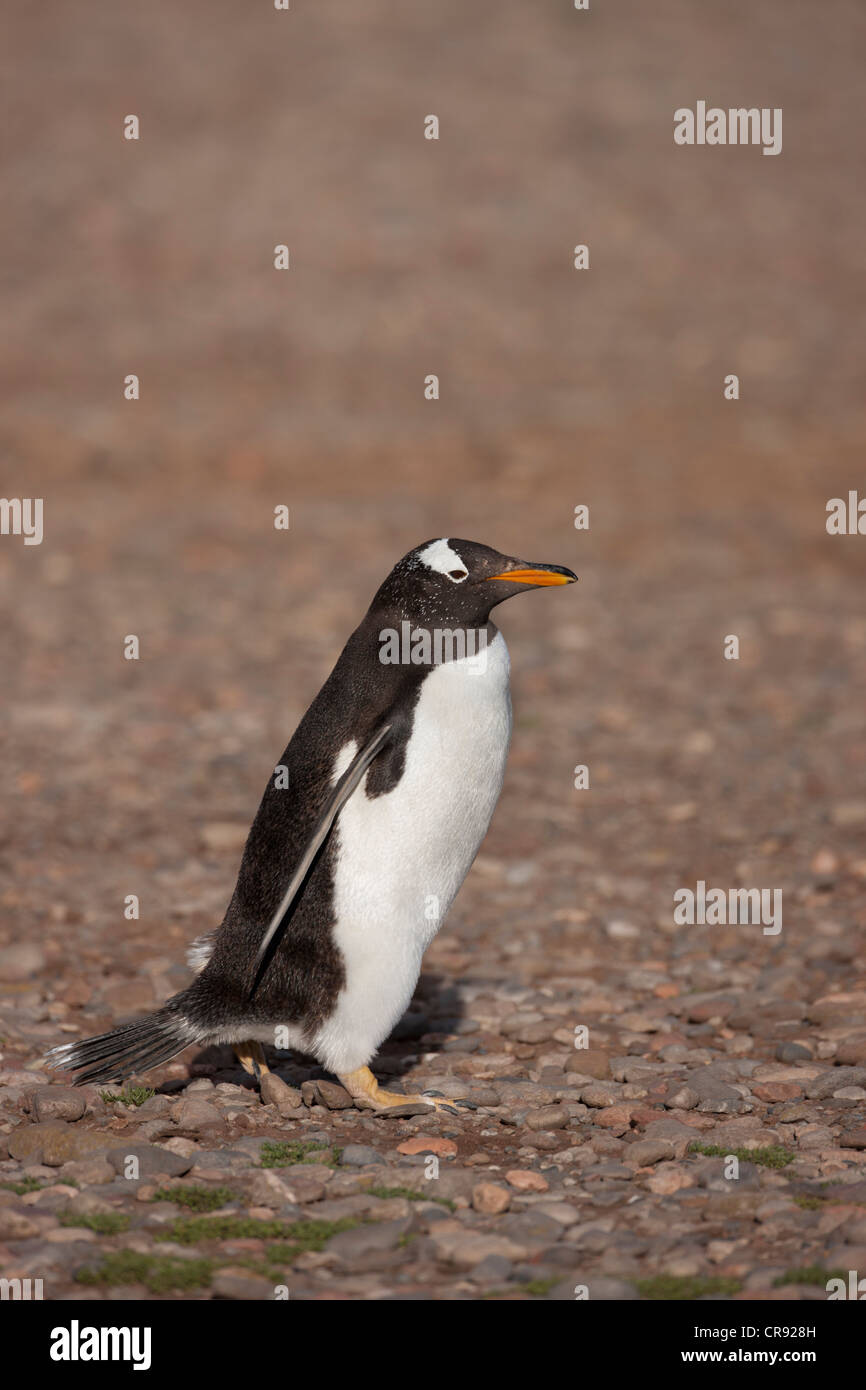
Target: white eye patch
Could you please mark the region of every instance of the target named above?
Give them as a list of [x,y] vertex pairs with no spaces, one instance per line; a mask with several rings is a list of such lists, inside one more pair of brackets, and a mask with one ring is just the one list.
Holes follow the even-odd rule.
[[445,575],[454,583],[462,583],[468,576],[468,571],[460,557],[445,537],[432,543],[419,553],[418,559],[432,570]]

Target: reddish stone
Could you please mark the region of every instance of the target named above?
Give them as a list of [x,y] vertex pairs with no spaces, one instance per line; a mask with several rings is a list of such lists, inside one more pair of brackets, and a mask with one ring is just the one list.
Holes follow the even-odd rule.
[[397,1147],[397,1152],[407,1155],[414,1155],[428,1152],[443,1157],[457,1156],[458,1147],[455,1141],[446,1138],[418,1135],[401,1143]]
[[792,1100],[802,1097],[804,1093],[803,1085],[793,1082],[772,1081],[754,1085],[751,1093],[758,1099],[770,1103]]
[[683,1033],[675,1032],[668,1032],[664,1033],[659,1033],[653,1036],[649,1044],[648,1052],[657,1052],[666,1047],[674,1045],[686,1045],[689,1041]]
[[507,1211],[511,1203],[511,1195],[506,1188],[496,1183],[488,1182],[483,1182],[478,1184],[473,1188],[472,1203],[474,1210],[480,1213],[491,1215],[497,1215]]
[[631,1111],[631,1123],[639,1127],[643,1128],[657,1119],[664,1117],[666,1112],[663,1106],[653,1107],[646,1105]]
[[592,1117],[594,1124],[602,1128],[622,1132],[629,1128],[632,1114],[637,1107],[630,1104],[619,1103],[595,1112]]
[[541,1174],[528,1170],[510,1170],[504,1175],[510,1186],[519,1191],[534,1192],[544,1192],[550,1189],[547,1181]]

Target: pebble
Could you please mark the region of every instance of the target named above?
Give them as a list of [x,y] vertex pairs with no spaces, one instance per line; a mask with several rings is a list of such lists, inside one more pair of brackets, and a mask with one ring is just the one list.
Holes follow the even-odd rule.
[[665,1159],[670,1159],[674,1153],[674,1145],[670,1140],[649,1138],[632,1143],[626,1151],[626,1162],[636,1167],[651,1166]]
[[549,1184],[542,1174],[529,1170],[511,1169],[505,1173],[505,1181],[518,1192],[545,1192],[549,1190]]
[[[330,1110],[341,1110],[354,1108],[354,1100],[346,1089],[337,1083],[323,1080],[312,1083],[305,1083],[305,1085],[315,1085],[319,1102],[323,1104]],[[305,1088],[302,1086],[302,1096]]]
[[125,1178],[130,1169],[129,1159],[134,1158],[137,1162],[137,1175],[142,1178],[156,1175],[174,1177],[181,1176],[189,1172],[193,1165],[191,1157],[184,1157],[160,1147],[146,1144],[131,1144],[127,1146],[114,1146],[106,1152],[105,1157],[108,1163],[118,1175]]
[[223,1126],[225,1122],[224,1114],[217,1106],[204,1099],[194,1096],[180,1100],[172,1110],[172,1119],[178,1128],[195,1131],[211,1126]]
[[72,1121],[78,1120],[84,1115],[86,1107],[85,1098],[81,1090],[70,1087],[52,1086],[35,1091],[30,1098],[30,1108],[37,1122],[53,1120]]
[[753,1097],[771,1104],[797,1099],[804,1094],[804,1084],[777,1081],[755,1084],[752,1088]]
[[503,1236],[481,1233],[442,1231],[438,1228],[433,1231],[432,1238],[438,1258],[449,1262],[460,1269],[472,1269],[491,1256],[495,1256],[511,1262],[525,1258],[528,1252],[525,1246]]
[[95,1151],[104,1150],[114,1141],[114,1136],[104,1131],[93,1131],[55,1121],[45,1121],[19,1127],[9,1138],[7,1146],[11,1156],[22,1161],[31,1162],[41,1162],[49,1166],[57,1167],[71,1160],[85,1157]]
[[513,1262],[504,1256],[495,1254],[488,1254],[470,1271],[469,1276],[473,1283],[481,1284],[498,1285],[504,1284],[511,1278],[513,1269]]
[[552,1105],[529,1110],[524,1114],[523,1121],[527,1128],[532,1131],[558,1130],[567,1126],[570,1117],[566,1106]]
[[0,980],[8,982],[19,982],[24,981],[44,969],[46,962],[45,954],[39,946],[29,941],[0,947]]
[[319,1201],[324,1196],[329,1172],[316,1165],[297,1164],[285,1169],[266,1169],[255,1174],[248,1188],[250,1199],[256,1204],[277,1210],[287,1204],[302,1206]]
[[431,1153],[441,1157],[455,1157],[458,1151],[458,1146],[456,1142],[447,1138],[419,1135],[400,1143],[397,1147],[397,1152],[406,1155],[416,1155]]
[[273,1072],[269,1071],[263,1075],[260,1089],[261,1101],[263,1105],[275,1105],[281,1114],[297,1110],[302,1104],[302,1095],[301,1091],[287,1085],[285,1081]]
[[472,1206],[475,1211],[487,1215],[498,1215],[508,1210],[511,1204],[512,1197],[508,1189],[496,1183],[488,1182],[477,1183],[472,1192]]
[[13,1241],[30,1239],[38,1236],[41,1230],[40,1226],[26,1213],[12,1208],[0,1206],[0,1241]]
[[811,871],[818,876],[835,875],[839,870],[839,857],[830,849],[824,846],[813,855],[810,865]]
[[344,1263],[354,1264],[371,1256],[396,1250],[411,1228],[412,1217],[408,1216],[397,1220],[385,1221],[337,1233],[327,1242],[327,1253]]
[[380,1163],[382,1159],[381,1154],[372,1146],[353,1143],[345,1146],[342,1150],[339,1161],[342,1165],[347,1166],[357,1167]]
[[602,1108],[614,1105],[620,1093],[620,1088],[611,1083],[597,1083],[581,1088],[581,1099],[583,1103],[591,1107]]
[[683,1085],[676,1087],[672,1087],[665,1097],[664,1103],[669,1109],[692,1110],[698,1106],[700,1098],[697,1092],[687,1085]]
[[602,1080],[607,1079],[611,1076],[609,1054],[601,1049],[589,1048],[573,1050],[566,1063],[566,1071],[575,1073],[587,1077],[592,1077]]
[[520,1212],[511,1212],[497,1227],[520,1244],[529,1246],[538,1244],[547,1245],[557,1241],[563,1233],[563,1227],[557,1220],[536,1206],[528,1210]]
[[211,1287],[214,1297],[218,1299],[241,1301],[256,1301],[273,1300],[275,1296],[275,1285],[269,1281],[256,1275],[241,1267],[226,1266],[216,1271],[211,1279]]
[[831,819],[834,825],[846,828],[866,824],[866,801],[860,800],[852,800],[838,803],[831,810]]
[[718,1077],[716,1073],[707,1068],[702,1068],[688,1073],[687,1085],[698,1097],[698,1109],[703,1112],[727,1114],[736,1113],[743,1109],[743,1099],[740,1092]]
[[98,1186],[112,1181],[115,1175],[114,1170],[103,1154],[96,1153],[91,1157],[78,1160],[71,1160],[61,1165],[59,1172],[61,1179],[74,1183],[81,1187]]
[[806,1094],[809,1099],[822,1099],[834,1095],[841,1089],[852,1086],[862,1086],[866,1081],[866,1066],[842,1066],[832,1068],[806,1085]]
[[671,1195],[685,1188],[694,1186],[696,1181],[695,1174],[684,1166],[671,1162],[667,1162],[660,1165],[646,1181],[646,1185],[651,1192],[666,1196]]

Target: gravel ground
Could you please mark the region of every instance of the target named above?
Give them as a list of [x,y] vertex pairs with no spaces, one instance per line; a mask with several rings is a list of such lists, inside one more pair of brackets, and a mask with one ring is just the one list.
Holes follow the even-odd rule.
[[[16,404],[3,429],[6,493],[45,497],[44,544],[1,540],[5,800],[0,869],[0,1277],[43,1278],[46,1298],[339,1299],[531,1299],[742,1298],[823,1300],[832,1271],[866,1270],[866,637],[864,540],[825,534],[825,502],[862,483],[862,185],[844,173],[863,143],[846,103],[862,78],[863,19],[851,5],[816,33],[813,5],[691,6],[548,7],[532,20],[518,3],[293,7],[293,45],[275,40],[274,18],[211,2],[128,13],[76,2],[46,24],[34,9],[14,18],[10,79],[16,134],[6,168],[21,194],[4,234],[16,273],[0,365]],[[270,1054],[276,1075],[259,1095],[226,1050],[189,1051],[120,1100],[49,1077],[37,1064],[44,1049],[153,1008],[187,982],[186,943],[222,918],[248,826],[275,760],[380,581],[399,555],[428,537],[451,534],[576,569],[578,587],[527,596],[500,611],[512,655],[515,728],[505,787],[488,839],[426,963],[413,1006],[373,1066],[391,1089],[434,1088],[477,1105],[456,1115],[365,1116],[308,1059]],[[675,150],[672,108],[702,98],[785,106],[785,152]],[[677,924],[673,894],[697,886],[782,890],[783,926]],[[141,147],[124,149],[116,124],[131,109],[144,113]],[[592,278],[581,286],[568,257],[577,239],[592,244]],[[421,150],[419,115],[442,108],[443,140]],[[292,243],[292,278],[275,283],[270,247]],[[140,371],[142,401],[123,403],[119,383]],[[726,371],[741,372],[741,401],[722,400]],[[423,402],[426,372],[441,373],[442,400]],[[290,531],[271,525],[279,503],[291,506]],[[590,506],[589,531],[571,524],[578,503]],[[727,635],[740,637],[740,660],[723,659]],[[142,659],[122,659],[134,632]]]

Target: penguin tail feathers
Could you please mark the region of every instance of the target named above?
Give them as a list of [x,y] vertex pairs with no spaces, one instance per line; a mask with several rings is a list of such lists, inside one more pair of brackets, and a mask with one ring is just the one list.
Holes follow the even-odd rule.
[[201,1038],[198,1030],[180,1014],[164,1009],[122,1026],[113,1031],[54,1048],[43,1059],[49,1069],[77,1072],[75,1084],[124,1081],[133,1074],[147,1071],[167,1061]]

